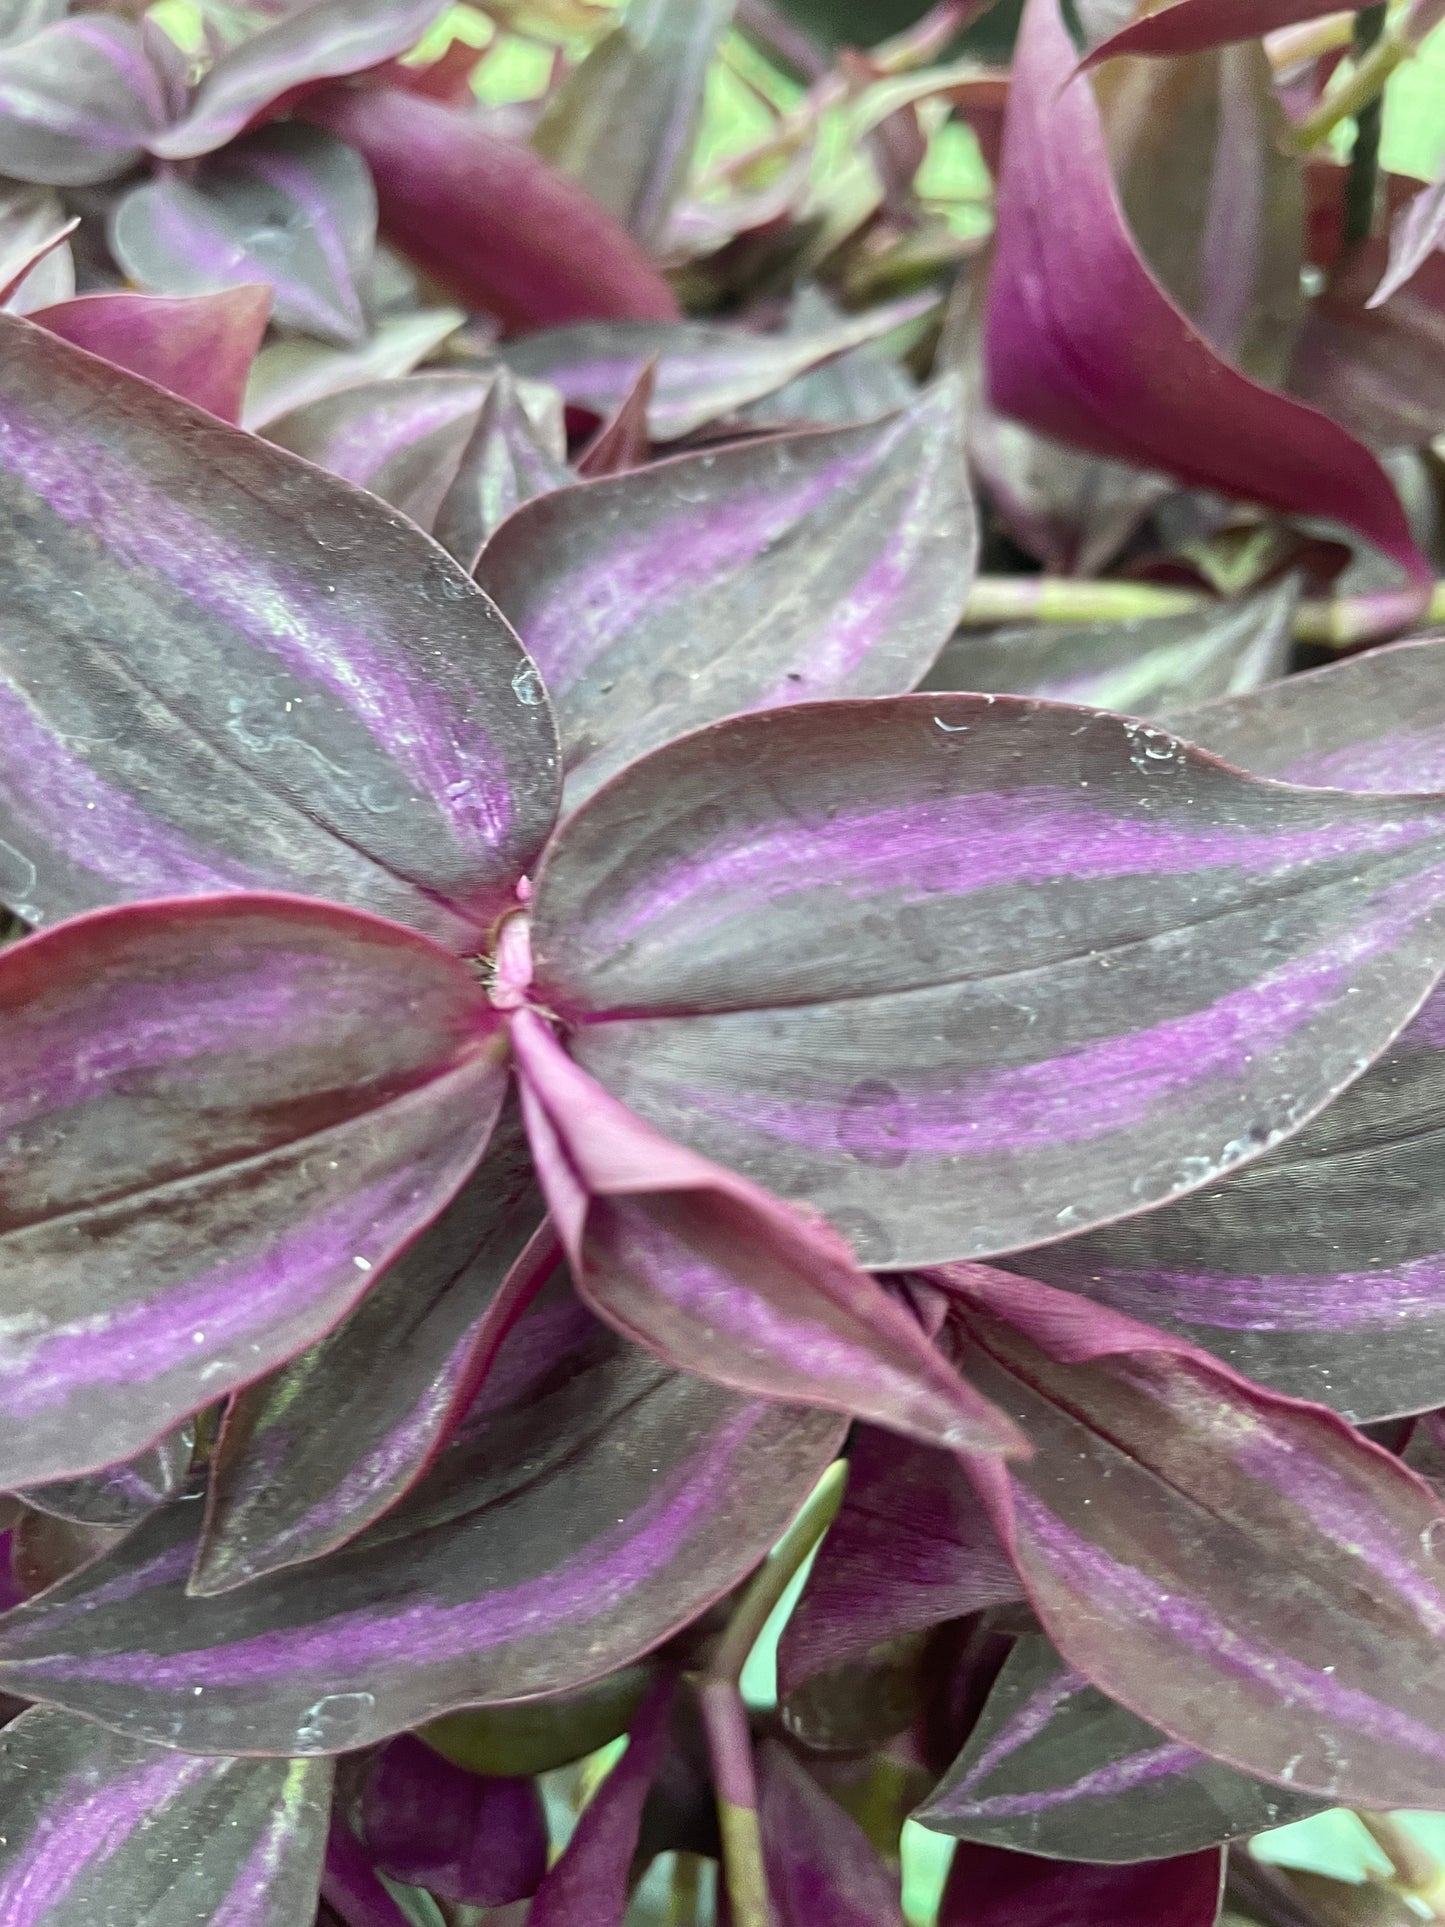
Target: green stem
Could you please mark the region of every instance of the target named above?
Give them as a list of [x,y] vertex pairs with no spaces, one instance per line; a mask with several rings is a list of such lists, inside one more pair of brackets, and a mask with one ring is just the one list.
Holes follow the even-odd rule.
[[837,1460],[828,1468],[778,1544],[754,1576],[734,1610],[726,1630],[707,1668],[707,1678],[738,1684],[751,1651],[771,1615],[804,1562],[835,1517],[840,1506],[847,1479],[847,1461]]
[[[1291,142],[1296,151],[1306,152],[1320,145],[1346,119],[1355,118],[1357,123],[1372,104],[1378,105],[1384,86],[1396,69],[1415,53],[1415,42],[1401,31],[1379,38],[1365,53],[1343,84],[1331,93],[1295,128]],[[1365,8],[1359,18],[1378,13],[1383,17],[1383,8]]]
[[[1361,104],[1355,116],[1355,134],[1345,192],[1343,238],[1346,248],[1358,246],[1368,241],[1374,229],[1379,185],[1379,157],[1383,117],[1383,80],[1372,96]],[[1379,4],[1363,8],[1356,16],[1354,42],[1356,56],[1362,66],[1379,50],[1385,25],[1385,5]]]

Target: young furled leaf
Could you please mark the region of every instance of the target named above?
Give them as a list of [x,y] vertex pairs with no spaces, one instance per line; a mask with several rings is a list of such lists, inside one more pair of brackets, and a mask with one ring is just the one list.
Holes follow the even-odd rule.
[[332,1779],[330,1761],[193,1757],[124,1738],[56,1708],[34,1708],[0,1731],[0,1794],[6,1819],[0,1845],[0,1915],[9,1927],[86,1927],[93,1922],[125,1922],[128,1927],[192,1927],[198,1920],[258,1927],[296,1927],[316,1906]]
[[1213,1927],[1219,1913],[1224,1871],[1223,1857],[1217,1850],[1127,1867],[1089,1867],[964,1842],[955,1853],[939,1916],[939,1927],[1065,1927],[1182,1927]]
[[[553,437],[527,406],[524,391],[538,385],[519,383],[505,367],[499,369],[485,396],[455,474],[436,513],[432,533],[469,574],[474,572],[485,541],[522,505],[564,487],[576,479],[552,445]],[[560,432],[556,442],[565,445]]]
[[548,1833],[540,1792],[534,1780],[485,1778],[455,1765],[412,1735],[403,1735],[386,1745],[367,1778],[363,1800],[363,1842],[380,1867],[398,1881],[425,1888],[439,1898],[476,1907],[499,1907],[534,1894],[547,1869]]
[[967,597],[976,543],[957,388],[946,382],[900,413],[868,426],[781,436],[653,464],[640,471],[544,496],[513,515],[482,552],[475,578],[495,600],[537,663],[559,712],[567,776],[565,807],[574,808],[613,775],[664,741],[729,714],[827,696],[893,694],[914,686],[951,633]]
[[1164,1735],[1113,1702],[1066,1665],[1044,1637],[1025,1635],[1015,1643],[963,1752],[916,1815],[926,1826],[957,1837],[1060,1860],[1121,1864],[1182,1856],[1319,1812],[1325,1802],[1252,1779]]
[[1210,1182],[1293,1131],[1356,1076],[1416,1009],[1440,970],[1441,803],[1296,792],[1238,775],[1141,722],[1001,698],[927,695],[863,703],[811,704],[732,719],[663,747],[614,780],[561,827],[538,874],[533,933],[537,1000],[572,1024],[571,1055],[619,1100],[676,1141],[828,1216],[870,1266],[892,1266],[1018,1248],[1116,1218]]

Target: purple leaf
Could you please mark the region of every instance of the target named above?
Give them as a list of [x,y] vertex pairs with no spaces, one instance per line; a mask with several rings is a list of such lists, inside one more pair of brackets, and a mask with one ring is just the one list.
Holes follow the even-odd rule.
[[61,196],[43,188],[14,184],[0,191],[0,272],[11,284],[5,293],[5,305],[11,312],[27,314],[51,304],[68,300],[75,294],[75,268],[73,252],[66,242],[76,223],[68,219]]
[[576,461],[577,474],[583,479],[593,480],[620,474],[643,466],[651,456],[648,414],[654,391],[657,362],[655,357],[646,363],[627,392]]
[[[884,336],[853,349],[792,380],[772,394],[746,406],[741,415],[750,424],[792,426],[800,421],[839,426],[873,421],[881,415],[909,405],[915,398],[917,386]],[[787,319],[785,334],[803,337],[827,331],[845,319],[844,312],[813,282],[799,289]]]
[[564,808],[574,808],[616,772],[670,739],[723,716],[821,697],[890,694],[914,687],[954,629],[968,595],[976,547],[958,388],[950,382],[918,398],[911,409],[869,426],[780,436],[675,459],[543,497],[515,514],[486,547],[475,573],[536,660],[559,714],[567,776]]
[[511,328],[542,327],[593,319],[665,321],[675,317],[678,306],[668,284],[636,241],[583,189],[561,178],[526,148],[497,136],[468,114],[398,89],[362,91],[337,88],[307,103],[305,113],[362,153],[376,180],[383,232],[406,256],[464,305],[491,313]]
[[166,121],[168,105],[162,81],[149,60],[140,30],[130,22],[92,14],[49,24],[29,38],[0,50],[0,173],[20,180],[58,186],[89,185],[122,175],[140,158],[149,140]]
[[0,315],[0,564],[7,573],[6,620],[0,640],[0,723],[10,751],[0,783],[0,896],[32,923],[121,899],[281,886],[374,910],[470,952],[543,842],[555,811],[554,730],[535,672],[495,610],[443,554],[376,501],[13,317]]
[[342,351],[300,338],[271,341],[260,352],[248,386],[241,422],[249,429],[261,433],[288,414],[365,382],[398,380],[423,361],[460,326],[465,318],[460,310],[433,308],[382,319],[365,346],[355,351]]
[[1009,693],[1106,708],[1146,717],[1248,690],[1285,672],[1291,647],[1291,625],[1298,596],[1296,584],[1286,583],[1259,594],[1179,615],[1118,621],[1036,626],[977,635],[962,630],[948,643],[924,682],[928,689]]
[[550,95],[534,134],[535,150],[559,172],[589,188],[646,246],[658,247],[691,162],[702,116],[707,73],[721,38],[731,22],[733,0],[637,0]]
[[1015,1449],[1017,1435],[990,1405],[975,1398],[923,1335],[914,1319],[853,1261],[847,1246],[829,1228],[656,1134],[577,1068],[535,1011],[520,1011],[510,1021],[525,1114],[540,1177],[579,1290],[600,1316],[674,1365],[738,1390],[846,1411],[939,1444],[986,1454]]
[[1391,233],[1388,268],[1368,301],[1371,308],[1384,303],[1416,274],[1431,255],[1445,245],[1445,171],[1439,178],[1416,195],[1397,219]]
[[1435,791],[1445,789],[1445,641],[1426,639],[1375,649],[1228,699],[1165,712],[1169,728],[1230,762],[1259,775],[1353,792]]
[[16,1494],[33,1508],[67,1521],[105,1527],[128,1527],[175,1495],[185,1483],[191,1466],[196,1430],[189,1420],[168,1433],[141,1454],[79,1478],[25,1488]]
[[1437,990],[1413,1023],[1333,1104],[1289,1141],[1218,1185],[1102,1231],[1011,1258],[1009,1267],[1191,1339],[1252,1379],[1291,1395],[1318,1400],[1357,1422],[1429,1409],[1440,1399],[1445,1345],[1445,1196],[1438,1181],[1445,1085],[1445,992]]
[[396,1262],[338,1327],[271,1377],[240,1391],[229,1408],[213,1458],[205,1528],[189,1590],[211,1594],[334,1550],[381,1516],[421,1477],[458,1421],[507,1332],[556,1257],[553,1242],[516,1278],[509,1274],[544,1214],[515,1107],[505,1110],[481,1165],[452,1205]]
[[158,1510],[106,1558],[0,1621],[0,1680],[136,1733],[196,1750],[315,1754],[356,1749],[457,1707],[566,1691],[613,1672],[659,1644],[730,1591],[765,1556],[835,1454],[844,1427],[835,1416],[742,1398],[665,1368],[597,1323],[561,1284],[542,1296],[504,1344],[465,1423],[426,1478],[389,1513],[339,1552],[211,1598],[186,1595],[201,1507],[193,1497]]
[[1174,1741],[1113,1702],[1073,1671],[1042,1636],[1023,1636],[1014,1646],[962,1754],[915,1817],[934,1830],[987,1844],[1067,1860],[1119,1864],[1188,1854],[1315,1813],[1324,1802],[1257,1781]]
[[109,242],[117,263],[138,285],[165,293],[205,293],[260,281],[272,287],[276,324],[346,348],[359,348],[368,334],[363,291],[375,248],[376,198],[367,166],[349,147],[316,128],[289,124],[266,128],[223,152],[192,176],[166,173],[134,187],[117,202],[109,220]]
[[617,778],[562,826],[539,873],[534,934],[539,999],[575,1026],[569,1050],[616,1098],[673,1140],[826,1213],[870,1266],[893,1266],[1041,1243],[1207,1184],[1298,1128],[1385,1047],[1433,985],[1443,957],[1436,919],[1441,804],[1295,792],[1224,769],[1143,722],[1001,697],[938,695],[802,706],[733,719],[661,749]]
[[367,1780],[363,1804],[365,1844],[379,1866],[396,1880],[425,1888],[442,1899],[480,1907],[499,1907],[534,1894],[546,1871],[548,1839],[545,1815],[536,1783],[528,1778],[485,1778],[453,1765],[412,1735],[402,1735],[384,1749]]
[[1343,1803],[1379,1808],[1416,1806],[1438,1783],[1445,1747],[1445,1590],[1437,1547],[1445,1530],[1439,1502],[1415,1476],[1328,1411],[1256,1388],[1183,1341],[1032,1281],[963,1265],[928,1275],[960,1293],[958,1360],[973,1381],[1015,1415],[1036,1451],[1029,1462],[976,1461],[972,1469],[1010,1546],[1044,1628],[1067,1661],[1106,1693],[1173,1738],[1251,1774]]
[[441,11],[440,0],[318,0],[256,33],[219,58],[201,82],[184,118],[148,143],[153,154],[173,161],[207,154],[229,142],[268,108],[293,90],[364,71],[408,51]]
[[576,480],[522,400],[522,385],[503,367],[490,385],[453,479],[436,515],[433,531],[437,540],[469,573],[473,572],[486,539],[521,505],[566,486]]
[[233,896],[100,912],[0,952],[0,1002],[8,1024],[0,1118],[9,1148],[0,1196],[4,1345],[0,1352],[0,1483],[8,1488],[99,1468],[139,1451],[167,1427],[319,1339],[456,1192],[482,1154],[505,1090],[496,1022],[468,970],[432,944],[393,925],[304,899]]
[[84,1922],[215,1922],[217,1927],[297,1927],[315,1908],[333,1777],[329,1762],[230,1758],[199,1759],[111,1734],[68,1712],[35,1707],[0,1731],[0,1795],[6,1817],[0,1848],[0,1915],[9,1927],[77,1927]]
[[897,1879],[886,1870],[864,1831],[778,1742],[769,1740],[758,1749],[759,1810],[769,1891],[778,1927],[904,1927]]
[[1372,241],[1342,257],[1330,272],[1323,291],[1311,302],[1290,373],[1290,390],[1372,445],[1385,449],[1423,446],[1445,430],[1445,253],[1427,254],[1407,282],[1381,306],[1369,299],[1384,258],[1383,243]]
[[629,1873],[637,1845],[644,1803],[667,1748],[674,1688],[673,1678],[664,1675],[655,1683],[631,1727],[627,1749],[586,1805],[568,1846],[539,1887],[527,1918],[527,1927],[623,1927],[629,1899]]
[[345,1927],[412,1927],[411,1921],[377,1875],[370,1857],[349,1827],[343,1814],[334,1814],[326,1849],[320,1890],[328,1906]]
[[238,422],[247,379],[267,326],[271,303],[268,287],[239,286],[226,293],[175,297],[118,292],[87,295],[34,311],[33,319],[50,333],[164,388],[227,422]]
[[656,360],[654,391],[648,411],[649,430],[654,441],[673,441],[776,391],[799,376],[927,314],[936,304],[932,295],[920,295],[872,309],[806,335],[762,335],[693,321],[654,325],[638,321],[559,328],[506,345],[505,358],[517,374],[553,383],[573,405],[605,419],[622,403],[649,362]]
[[1216,1850],[1128,1867],[1092,1867],[965,1843],[955,1854],[939,1917],[939,1927],[1165,1927],[1213,1927],[1219,1913],[1224,1867],[1222,1854]]
[[1134,20],[1093,47],[1082,64],[1087,68],[1122,54],[1177,56],[1255,39],[1334,11],[1331,0],[1174,0]]
[[997,247],[987,321],[987,371],[994,405],[1039,429],[1103,454],[1171,472],[1190,485],[1343,524],[1371,542],[1405,572],[1411,587],[1379,594],[1378,619],[1405,623],[1418,612],[1429,575],[1387,476],[1365,449],[1330,420],[1237,373],[1210,348],[1145,269],[1121,213],[1090,80],[1070,77],[1075,55],[1054,0],[1029,0],[1018,44],[999,197]]
[[955,1455],[920,1446],[870,1426],[857,1429],[850,1454],[848,1484],[843,1504],[816,1557],[806,1586],[778,1646],[780,1692],[788,1695],[819,1674],[860,1659],[883,1641],[1020,1598],[1021,1585],[973,1484]]

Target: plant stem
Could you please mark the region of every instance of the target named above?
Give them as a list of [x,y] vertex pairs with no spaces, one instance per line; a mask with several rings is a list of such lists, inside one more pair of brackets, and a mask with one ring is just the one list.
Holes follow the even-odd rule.
[[1405,28],[1384,35],[1384,6],[1370,6],[1357,14],[1354,41],[1358,62],[1349,77],[1294,129],[1293,144],[1297,152],[1305,152],[1320,145],[1344,120],[1353,117],[1357,122],[1356,150],[1365,118],[1373,111],[1378,123],[1381,93],[1388,79],[1416,50],[1415,40]]
[[834,1519],[842,1502],[847,1476],[847,1461],[837,1459],[825,1472],[793,1522],[748,1585],[707,1668],[707,1678],[738,1684],[750,1653],[772,1613],[805,1560]]
[[[1355,115],[1355,134],[1345,192],[1343,239],[1346,248],[1362,245],[1370,238],[1374,228],[1379,185],[1379,157],[1383,119],[1383,78],[1379,88]],[[1381,3],[1364,8],[1356,15],[1354,45],[1361,67],[1367,64],[1372,53],[1378,53],[1385,25],[1385,5]]]

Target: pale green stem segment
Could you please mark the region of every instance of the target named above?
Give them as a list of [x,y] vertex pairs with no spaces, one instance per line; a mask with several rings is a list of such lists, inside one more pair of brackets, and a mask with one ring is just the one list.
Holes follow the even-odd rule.
[[[1215,606],[1213,598],[1188,590],[1127,581],[1094,581],[1036,576],[977,578],[960,622],[964,628],[986,628],[1009,623],[1070,624],[1114,622],[1182,614]],[[1295,639],[1340,649],[1384,638],[1399,626],[1382,627],[1376,599],[1368,597],[1301,600],[1295,615],[1293,631]],[[1419,624],[1445,623],[1445,583],[1437,582]]]

